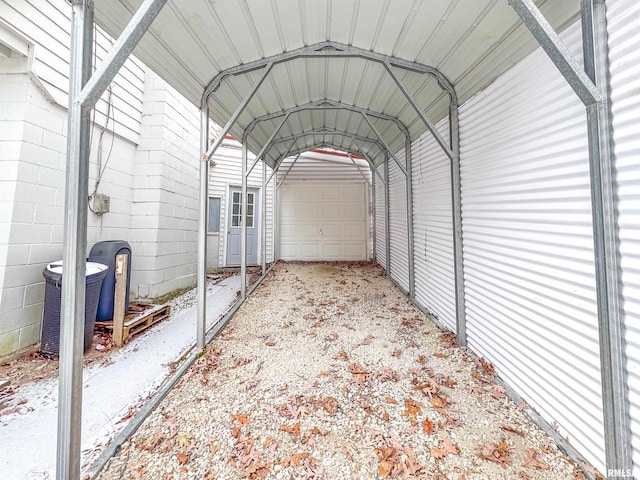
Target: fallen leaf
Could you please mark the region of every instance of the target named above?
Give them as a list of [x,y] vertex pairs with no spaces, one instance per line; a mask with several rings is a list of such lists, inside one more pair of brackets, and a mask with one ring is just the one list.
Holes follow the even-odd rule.
[[549,467],[547,464],[537,459],[537,451],[532,448],[528,448],[526,454],[525,459],[523,465],[525,468],[529,468],[548,469]]
[[332,357],[336,360],[340,360],[343,361],[348,362],[350,358],[349,357],[347,353],[344,349],[341,349],[338,353],[336,357]]
[[402,350],[398,349],[392,353],[393,358],[394,357],[399,358],[401,356],[402,352]]
[[178,463],[182,465],[183,464],[187,462],[189,458],[189,456],[183,453],[178,453],[177,456]]
[[447,455],[447,451],[443,448],[431,448],[430,453],[433,458],[439,459],[444,457]]
[[282,460],[282,465],[286,467],[287,466],[297,467],[305,458],[309,457],[310,453],[308,452],[300,452],[302,453],[297,453],[290,456]]
[[532,476],[531,478],[526,472],[522,471],[519,474],[519,476],[520,480],[532,480]]
[[503,439],[498,443],[486,442],[482,447],[479,457],[491,461],[500,465],[504,468],[511,463],[511,459],[509,458],[509,454],[511,447],[505,439]]
[[432,421],[428,419],[426,419],[420,424],[427,435],[431,435],[432,434],[434,430],[434,426]]
[[397,404],[397,402],[394,398],[390,397],[387,397],[386,400],[387,403],[390,404]]
[[422,413],[421,407],[420,403],[412,399],[406,399],[405,402],[405,411],[401,415],[406,417],[411,416],[415,419],[417,419],[417,415]]
[[511,432],[523,437],[525,436],[524,432],[521,431],[512,427],[506,425],[502,425],[500,428],[505,431]]
[[460,449],[457,445],[453,444],[450,438],[447,437],[443,439],[443,447],[445,451],[449,454],[457,455],[460,453]]
[[272,341],[267,341],[269,342],[265,342],[265,345],[271,347],[276,345],[276,343]]
[[250,422],[249,418],[245,415],[239,415],[241,414],[236,415],[232,414],[231,416],[232,420],[234,420],[238,422],[238,424],[243,425],[250,423]]
[[322,402],[322,406],[325,411],[331,415],[333,415],[337,409],[338,407],[338,401],[333,397],[326,397]]
[[448,355],[443,353],[437,352],[439,353],[435,353],[434,356],[440,358],[444,358],[448,357]]
[[379,462],[379,472],[380,476],[384,478],[388,477],[393,467],[393,464],[388,461],[384,460]]
[[231,433],[234,438],[238,438],[240,434],[240,428],[238,427],[234,427],[231,429]]

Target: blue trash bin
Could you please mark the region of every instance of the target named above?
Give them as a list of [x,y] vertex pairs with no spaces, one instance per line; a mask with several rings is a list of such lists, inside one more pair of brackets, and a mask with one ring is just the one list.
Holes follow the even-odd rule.
[[96,243],[91,249],[89,255],[88,260],[106,265],[110,269],[102,284],[98,306],[96,320],[99,321],[109,321],[113,320],[114,308],[115,278],[115,264],[117,255],[123,254],[128,256],[127,262],[126,285],[125,290],[126,294],[125,301],[125,315],[127,314],[129,302],[129,297],[131,270],[132,265],[131,252],[131,247],[126,241],[118,240],[110,240]]
[[[54,356],[59,354],[62,282],[63,266],[61,261],[51,263],[44,269],[43,274],[45,281],[45,295],[40,352]],[[108,266],[93,262],[86,262],[86,285],[84,326],[85,324],[84,341],[84,352],[90,347],[93,337],[100,290],[104,279],[108,271]]]

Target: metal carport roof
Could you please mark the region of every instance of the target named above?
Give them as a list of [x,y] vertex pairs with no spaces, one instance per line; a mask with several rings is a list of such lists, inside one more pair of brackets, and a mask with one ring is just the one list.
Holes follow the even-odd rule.
[[[135,54],[195,105],[200,107],[206,87],[216,92],[208,98],[211,118],[220,125],[225,125],[243,99],[259,81],[271,59],[276,62],[253,98],[230,131],[235,138],[242,139],[249,124],[256,118],[276,114],[288,109],[327,100],[395,117],[406,127],[413,141],[427,129],[392,77],[391,70],[433,125],[448,115],[449,97],[434,75],[422,73],[425,69],[434,72],[455,89],[458,103],[463,103],[485,87],[536,47],[537,43],[505,0],[339,0],[294,0],[278,1],[236,0],[169,0],[135,50]],[[374,133],[361,114],[353,112],[324,112],[292,114],[273,140],[322,128],[362,135],[374,141],[384,141],[394,153],[405,146],[404,134],[380,118],[370,117],[381,138]],[[95,21],[115,38],[120,35],[143,0],[95,0]],[[579,16],[579,0],[543,1],[536,2],[551,24],[560,31]],[[279,117],[260,122],[246,137],[248,149],[256,154],[263,148],[283,118]],[[315,145],[308,135],[304,144],[310,148],[321,143],[359,154],[359,146],[339,133],[330,141],[325,132]],[[266,151],[265,158],[272,167],[287,148],[276,142],[277,147]],[[382,151],[367,152],[373,163],[378,165],[386,159]],[[390,70],[382,61],[394,61]]]

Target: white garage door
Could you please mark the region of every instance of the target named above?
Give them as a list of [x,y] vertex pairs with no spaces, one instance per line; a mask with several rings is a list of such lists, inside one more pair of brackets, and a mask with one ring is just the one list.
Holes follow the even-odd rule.
[[367,191],[364,183],[304,183],[284,183],[279,192],[280,210],[280,258],[284,260],[302,260],[307,261],[332,260],[364,260],[368,259],[367,244]]

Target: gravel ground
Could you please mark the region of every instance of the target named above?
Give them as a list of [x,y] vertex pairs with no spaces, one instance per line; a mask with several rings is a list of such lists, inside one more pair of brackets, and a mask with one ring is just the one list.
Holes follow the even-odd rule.
[[378,478],[473,479],[582,479],[582,473],[491,379],[494,367],[457,347],[450,333],[440,331],[389,282],[381,268],[370,263],[310,264],[280,263],[235,315],[231,322],[131,439],[120,450],[99,477],[104,480],[123,478],[165,480],[192,479],[363,479]]

